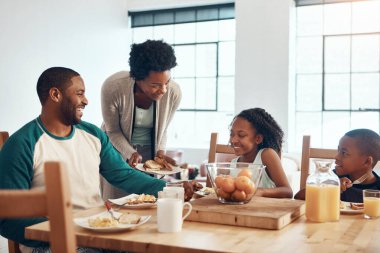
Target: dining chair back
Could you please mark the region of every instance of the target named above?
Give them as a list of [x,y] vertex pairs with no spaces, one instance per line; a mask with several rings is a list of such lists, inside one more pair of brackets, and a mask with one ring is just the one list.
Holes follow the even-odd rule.
[[314,148],[310,147],[310,144],[311,138],[309,135],[305,135],[304,137],[303,135],[302,153],[301,160],[301,169],[300,186],[300,190],[301,190],[305,189],[306,185],[306,181],[308,176],[310,173],[310,159],[312,158],[329,159],[334,159],[337,153],[337,149],[330,149]]
[[[208,163],[223,162],[229,162],[236,157],[234,150],[230,145],[224,144],[218,144],[218,133],[211,133],[210,144],[208,156]],[[211,182],[210,182],[208,174],[207,175],[206,186],[211,187]]]
[[5,142],[9,137],[9,133],[5,131],[0,131],[0,151]]
[[[43,190],[34,189],[30,190],[0,190],[0,217],[5,218],[25,218],[49,216],[50,230],[49,240],[52,253],[71,253],[76,252],[76,240],[74,230],[72,208],[71,198],[68,186],[68,178],[62,164],[58,162],[46,162],[44,166],[45,182],[46,188]],[[13,203],[17,203],[17,209],[15,206]]]

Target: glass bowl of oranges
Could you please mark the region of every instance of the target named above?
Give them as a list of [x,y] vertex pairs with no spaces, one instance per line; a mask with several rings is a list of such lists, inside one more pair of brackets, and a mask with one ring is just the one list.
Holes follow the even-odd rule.
[[262,164],[242,163],[239,162],[235,163],[210,163],[206,164],[207,172],[213,188],[214,189],[218,199],[221,203],[234,204],[244,204],[249,202],[255,194],[258,186],[261,180],[263,171],[266,167]]

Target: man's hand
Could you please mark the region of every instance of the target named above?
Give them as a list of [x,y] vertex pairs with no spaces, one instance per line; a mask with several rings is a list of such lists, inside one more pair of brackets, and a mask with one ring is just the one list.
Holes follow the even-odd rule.
[[129,160],[128,159],[128,164],[132,167],[136,167],[136,165],[142,161],[142,157],[138,152],[134,152],[131,156]]
[[347,189],[352,187],[352,181],[349,179],[345,177],[341,178],[340,179],[340,188],[341,192],[343,192],[347,190]]
[[159,152],[158,150],[156,156],[163,159],[169,163],[174,166],[177,166],[176,161],[172,158],[168,156],[165,155],[163,150],[159,150]]

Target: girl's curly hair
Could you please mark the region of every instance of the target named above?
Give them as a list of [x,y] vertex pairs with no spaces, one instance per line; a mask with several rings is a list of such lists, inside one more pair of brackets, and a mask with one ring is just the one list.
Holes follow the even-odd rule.
[[258,149],[267,148],[271,148],[275,150],[281,156],[281,152],[284,134],[281,128],[271,115],[261,108],[252,108],[250,109],[244,110],[237,115],[234,119],[238,117],[242,118],[250,122],[251,126],[256,130],[257,134],[263,135],[263,142],[259,144]]
[[150,71],[155,71],[160,72],[164,71],[169,70],[177,65],[176,59],[173,48],[168,44],[160,40],[148,40],[144,42],[139,44],[132,44],[131,49],[129,61],[130,69],[130,75],[137,80],[143,80],[148,76]]

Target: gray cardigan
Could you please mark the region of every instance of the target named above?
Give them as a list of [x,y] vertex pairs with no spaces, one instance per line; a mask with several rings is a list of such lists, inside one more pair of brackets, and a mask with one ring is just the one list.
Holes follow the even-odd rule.
[[[134,103],[134,92],[133,92],[135,81],[130,76],[128,71],[122,71],[114,74],[105,80],[101,92],[101,103],[103,119],[102,128],[109,137],[113,145],[121,154],[126,161],[136,150],[132,147],[131,142],[133,125]],[[165,150],[167,137],[166,134],[168,126],[172,119],[180,103],[182,94],[178,84],[171,80],[168,86],[168,90],[161,99],[157,101],[156,111],[155,134],[155,151],[161,150]]]

